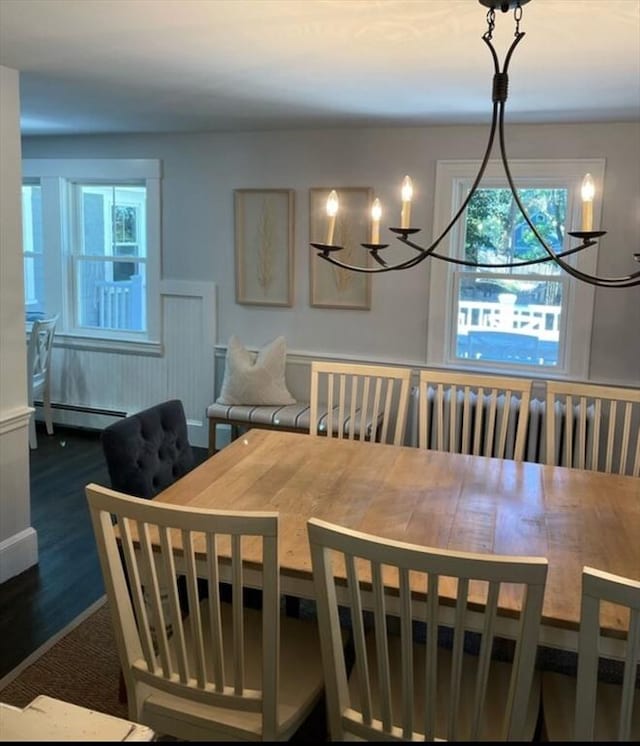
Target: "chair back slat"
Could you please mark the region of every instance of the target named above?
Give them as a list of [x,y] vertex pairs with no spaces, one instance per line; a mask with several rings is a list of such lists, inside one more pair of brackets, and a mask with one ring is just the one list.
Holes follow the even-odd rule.
[[400,627],[401,643],[401,667],[402,673],[401,684],[403,693],[402,702],[402,734],[404,739],[410,739],[414,730],[414,689],[413,685],[414,675],[412,641],[413,643],[413,632],[411,606],[411,594],[409,570],[405,568],[399,568],[399,605],[401,621]]
[[[219,594],[213,593],[208,595],[211,648],[212,675],[215,692],[222,693],[225,687],[225,677],[222,634],[218,632],[222,626],[220,599]],[[211,587],[219,587],[220,580],[217,559],[218,553],[216,533],[209,533],[207,537],[207,575]]]
[[232,577],[233,636],[234,662],[234,685],[236,694],[242,695],[244,688],[244,640],[243,617],[243,601],[241,592],[242,586],[242,563],[241,538],[238,534],[231,537],[232,547],[231,569]]
[[[368,725],[372,724],[372,706],[369,671],[365,643],[365,634],[360,587],[358,581],[354,557],[347,554],[345,558],[348,586],[350,594],[350,607],[352,611],[351,617],[353,641],[355,650],[355,665],[358,673],[359,697],[364,723]],[[346,689],[346,673],[342,682]]]
[[404,442],[409,400],[411,369],[387,366],[313,361],[311,368],[310,434],[354,440],[388,442],[401,446]]
[[[172,583],[165,583],[164,587],[167,591],[167,595],[171,618],[173,622],[172,630],[173,636],[172,644],[177,662],[178,674],[181,682],[186,684],[189,677],[189,670],[186,641],[181,614],[179,596],[176,586]],[[175,563],[171,547],[170,531],[166,526],[160,529],[160,539],[164,564],[164,577],[169,578],[176,575]]]
[[[435,740],[436,724],[436,699],[432,693],[437,691],[438,681],[438,655],[427,655],[425,663],[425,677],[424,708],[425,712],[424,727],[425,740],[431,741]],[[433,572],[427,575],[427,599],[425,620],[427,627],[427,645],[429,650],[437,650],[438,642],[438,628],[439,608],[438,604],[439,582],[439,575]]]
[[124,517],[119,526],[123,540],[122,545],[125,557],[127,576],[136,616],[139,621],[140,644],[143,651],[147,667],[151,670],[155,665],[155,655],[154,644],[147,612],[147,602],[144,596],[144,587],[138,563],[135,557],[131,529],[131,522],[128,518]]
[[529,416],[532,381],[527,379],[424,369],[420,371],[418,406],[418,447],[499,458],[523,459]]
[[545,404],[546,463],[576,468],[637,476],[640,472],[640,389],[613,387],[595,384],[586,384],[563,381],[547,381]]
[[[547,566],[544,558],[494,556],[440,550],[388,540],[341,527],[313,518],[308,524],[319,623],[325,664],[328,716],[332,740],[344,740],[353,734],[368,740],[435,740],[443,738],[468,740],[471,733],[483,738],[488,716],[485,704],[493,661],[492,652],[497,633],[498,602],[503,584],[514,584],[521,589],[519,637],[516,641],[514,663],[509,676],[509,697],[500,716],[501,731],[514,740],[522,737],[533,677]],[[441,668],[437,660],[442,653],[438,626],[451,623],[451,603],[441,603],[440,592],[453,581],[456,586],[456,601],[453,613],[451,664]],[[355,658],[351,677],[347,680],[337,604],[348,609]],[[477,669],[473,680],[465,645],[470,628],[477,632],[477,614],[485,604]],[[417,644],[414,638],[415,621],[427,622],[423,643]],[[439,712],[438,701],[444,695],[447,711]],[[471,699],[465,681],[472,681]],[[366,625],[367,614],[372,614],[372,624]],[[522,654],[523,649],[534,650],[531,655]]]
[[374,621],[376,652],[378,667],[379,697],[383,731],[391,732],[392,722],[391,685],[387,631],[387,625],[384,590],[382,579],[382,572],[380,563],[371,561],[372,573],[372,585],[374,612]]
[[458,715],[460,704],[460,690],[462,675],[465,616],[469,585],[467,577],[460,577],[458,583],[454,624],[451,668],[449,702],[450,702],[447,732],[447,740],[453,741],[458,739]]
[[483,631],[478,662],[478,667],[470,736],[473,741],[480,739],[483,710],[486,698],[487,686],[492,652],[491,643],[495,635],[495,624],[499,594],[499,584],[493,581],[489,586],[485,610]]
[[[358,400],[358,394],[357,390],[358,384],[358,379],[353,376],[349,376],[351,395],[349,399],[350,406],[348,420],[349,432],[349,439],[353,440],[355,436],[356,408],[356,403]],[[343,414],[347,411],[345,406],[346,392],[346,383],[347,377],[343,374],[341,383],[344,387],[341,386],[341,391],[339,415],[339,422],[343,422]],[[342,429],[340,425],[338,426]]]

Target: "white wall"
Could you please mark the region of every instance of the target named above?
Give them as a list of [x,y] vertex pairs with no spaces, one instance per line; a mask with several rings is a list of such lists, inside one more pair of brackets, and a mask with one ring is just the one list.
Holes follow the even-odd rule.
[[0,583],[21,572],[37,562],[37,536],[30,524],[28,425],[31,410],[27,407],[26,344],[24,316],[23,274],[21,228],[21,157],[19,119],[19,88],[17,71],[0,66],[0,351]]
[[[417,193],[411,215],[427,237],[431,235],[436,160],[480,158],[488,135],[484,126],[439,126],[424,128],[368,129],[275,132],[29,138],[23,142],[24,157],[125,157],[162,158],[163,245],[162,278],[215,282],[218,289],[218,341],[224,344],[233,332],[249,346],[259,346],[279,334],[286,335],[289,350],[424,365],[426,352],[428,261],[411,271],[374,276],[371,311],[350,311],[309,307],[308,189],[312,187],[371,186],[390,211],[393,204],[399,210],[397,194],[403,174],[411,173]],[[601,242],[599,273],[626,274],[639,266],[632,260],[640,232],[640,172],[639,161],[640,123],[508,126],[508,151],[511,158],[606,158],[602,225],[610,232]],[[269,308],[235,304],[234,275],[233,188],[286,188],[295,189],[295,302],[293,308]],[[637,290],[597,290],[589,380],[635,385],[640,382],[640,304]]]

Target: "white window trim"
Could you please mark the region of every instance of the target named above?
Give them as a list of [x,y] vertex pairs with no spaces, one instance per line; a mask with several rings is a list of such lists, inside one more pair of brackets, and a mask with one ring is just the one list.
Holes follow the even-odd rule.
[[[61,278],[60,283],[47,283],[45,302],[47,309],[59,309],[60,317],[56,332],[57,342],[84,348],[143,351],[148,354],[161,351],[161,309],[160,286],[161,256],[161,199],[160,195],[161,161],[156,159],[23,159],[22,164],[23,179],[37,179],[41,185],[43,234],[46,238],[47,249],[44,253],[44,270],[47,276]],[[146,233],[147,247],[146,273],[147,331],[143,333],[118,330],[91,330],[75,326],[71,285],[72,257],[67,233],[71,184],[74,180],[85,183],[111,181],[115,182],[144,181],[147,189]]]
[[[565,349],[557,366],[545,368],[537,366],[506,366],[495,363],[483,364],[476,360],[463,361],[453,357],[448,344],[455,300],[452,296],[455,265],[436,259],[428,260],[430,265],[427,352],[427,365],[434,367],[451,367],[503,372],[546,378],[551,374],[555,377],[569,377],[575,379],[588,379],[588,371],[595,290],[593,286],[568,276],[565,286],[567,294],[562,323],[566,324]],[[510,160],[510,167],[516,186],[555,186],[568,188],[566,232],[579,228],[581,209],[579,190],[583,177],[587,172],[592,174],[596,185],[593,213],[595,227],[600,226],[605,159],[576,159],[526,160]],[[471,185],[477,174],[481,162],[474,160],[446,160],[437,162],[434,211],[434,240],[444,231],[460,203],[461,190]],[[480,186],[508,187],[502,164],[499,160],[490,160]],[[582,271],[595,274],[597,265],[597,247],[592,247],[576,254],[575,266]],[[465,221],[461,218],[438,247],[438,253],[450,255],[452,246],[461,246],[460,234]],[[567,248],[576,244],[577,239],[568,236]]]

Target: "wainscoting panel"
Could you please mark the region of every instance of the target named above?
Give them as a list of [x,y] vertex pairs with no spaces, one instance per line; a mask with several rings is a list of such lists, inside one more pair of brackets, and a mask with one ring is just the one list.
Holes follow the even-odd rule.
[[[190,442],[195,446],[206,447],[208,435],[206,408],[214,399],[214,344],[216,332],[215,304],[215,284],[164,281],[162,285],[162,355],[150,355],[102,350],[89,350],[65,347],[63,342],[54,346],[52,365],[52,398],[55,423],[101,429],[117,419],[171,398],[182,399],[188,421]],[[41,408],[37,406],[37,416],[41,418]]]

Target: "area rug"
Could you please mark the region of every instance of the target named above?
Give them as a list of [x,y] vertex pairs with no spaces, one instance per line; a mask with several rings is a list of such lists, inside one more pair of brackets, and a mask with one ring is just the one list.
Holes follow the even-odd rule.
[[39,654],[33,655],[35,659],[15,676],[9,675],[2,681],[10,681],[0,689],[0,701],[23,708],[38,695],[43,694],[94,710],[122,718],[128,718],[127,707],[119,698],[120,666],[111,625],[109,608],[103,598],[96,610],[76,625],[70,625],[71,629],[52,645]]

